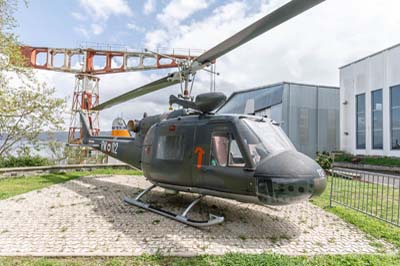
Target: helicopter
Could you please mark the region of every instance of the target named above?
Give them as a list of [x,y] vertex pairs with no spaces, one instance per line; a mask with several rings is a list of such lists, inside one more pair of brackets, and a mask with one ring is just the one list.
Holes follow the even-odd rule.
[[[194,59],[183,59],[178,62],[179,70],[160,79],[116,97],[94,107],[93,110],[100,111],[115,105],[176,84],[183,86],[183,95],[170,95],[169,105],[179,105],[178,109],[163,114],[149,116],[145,113],[141,120],[130,120],[123,129],[125,135],[115,134],[111,136],[92,136],[88,120],[84,114],[80,113],[83,137],[82,144],[93,148],[143,171],[143,175],[153,184],[133,198],[124,198],[125,202],[188,225],[198,227],[215,225],[223,222],[225,217],[211,214],[207,220],[193,220],[188,215],[189,211],[206,196],[211,196],[235,200],[240,202],[264,205],[285,205],[307,200],[311,197],[320,195],[325,190],[327,177],[323,169],[313,160],[297,150],[277,123],[269,118],[251,115],[221,114],[215,112],[226,100],[226,96],[220,92],[199,93],[195,98],[190,95],[189,86],[193,84],[195,73],[209,66],[218,58],[245,43],[282,23],[324,1],[325,0],[292,0]],[[146,202],[140,199],[156,187],[161,187],[167,191],[195,193],[199,195],[181,213],[174,213]]]

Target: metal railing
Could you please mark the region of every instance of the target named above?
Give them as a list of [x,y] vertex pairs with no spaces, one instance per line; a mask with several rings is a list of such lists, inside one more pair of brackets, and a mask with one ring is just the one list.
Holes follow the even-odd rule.
[[368,215],[397,226],[400,226],[400,176],[362,171],[336,168],[331,171],[330,206],[336,203]]

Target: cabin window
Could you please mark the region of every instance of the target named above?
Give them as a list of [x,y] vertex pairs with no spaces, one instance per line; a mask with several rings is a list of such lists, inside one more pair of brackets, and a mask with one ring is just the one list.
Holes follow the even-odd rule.
[[156,157],[157,159],[166,160],[179,160],[179,161],[183,160],[184,150],[183,136],[178,136],[174,135],[176,136],[159,136],[158,141]]
[[235,167],[242,167],[245,165],[243,157],[236,140],[230,134],[224,133],[213,133],[211,143],[211,148],[210,165],[215,166],[228,167],[226,166]]
[[216,134],[212,136],[211,147],[211,160],[210,164],[213,166],[227,166],[228,157],[229,141],[229,137],[227,134],[223,135],[219,134]]
[[236,140],[235,139],[231,139],[229,151],[229,166],[238,167],[244,167],[245,165],[243,157]]

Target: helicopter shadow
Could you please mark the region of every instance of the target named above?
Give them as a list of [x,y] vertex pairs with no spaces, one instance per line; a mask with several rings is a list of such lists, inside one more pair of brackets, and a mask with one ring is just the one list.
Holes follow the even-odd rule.
[[[222,224],[201,229],[189,226],[128,204],[123,201],[124,197],[133,197],[144,189],[143,182],[124,184],[124,182],[114,182],[113,177],[81,177],[78,182],[67,182],[62,186],[84,197],[89,199],[95,213],[103,218],[112,225],[113,230],[123,233],[134,241],[140,242],[141,245],[152,246],[152,240],[159,242],[161,237],[167,243],[168,249],[156,251],[166,253],[170,250],[196,250],[203,254],[209,247],[216,246],[225,248],[229,251],[233,247],[242,246],[264,250],[297,238],[301,234],[301,229],[287,218],[282,217],[279,213],[279,208],[272,208],[250,204],[244,204],[231,200],[227,200],[209,196],[206,197],[190,211],[189,217],[198,220],[206,220],[209,213],[225,216],[225,220]],[[168,195],[161,189],[156,189],[142,197],[143,201],[175,213],[180,213],[199,195],[187,193],[180,193],[176,195]],[[144,177],[126,177],[126,181]]]

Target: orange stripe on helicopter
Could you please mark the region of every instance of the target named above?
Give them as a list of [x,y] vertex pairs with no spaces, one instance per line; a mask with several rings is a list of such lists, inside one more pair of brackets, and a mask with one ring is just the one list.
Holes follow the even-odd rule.
[[115,137],[129,137],[131,136],[128,130],[124,129],[113,129],[112,132],[112,136]]
[[205,152],[203,148],[198,146],[197,146],[194,151],[195,154],[198,154],[197,161],[197,169],[201,169],[202,165],[203,155],[204,157]]

